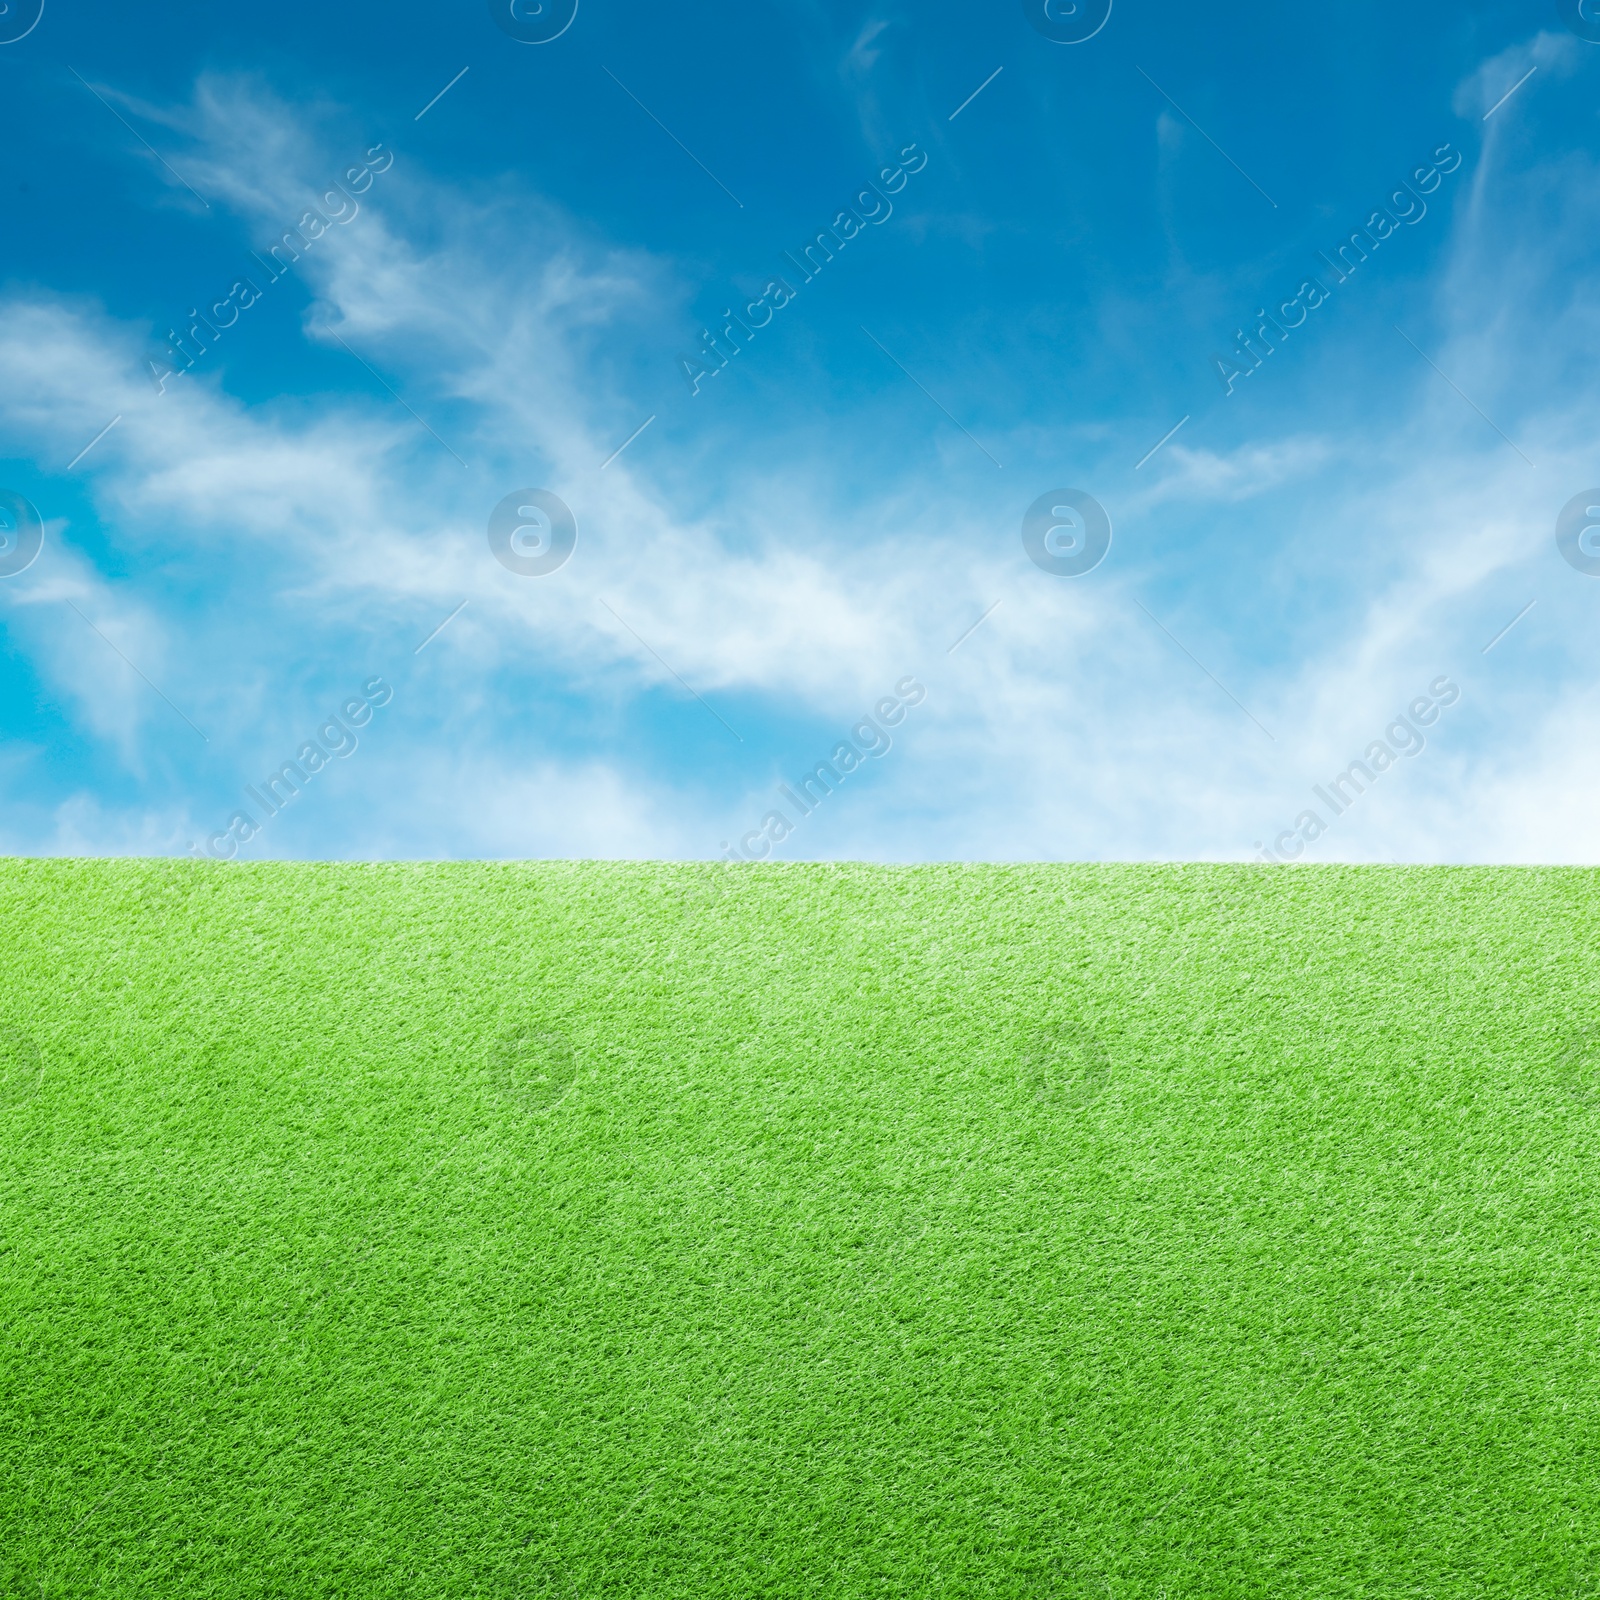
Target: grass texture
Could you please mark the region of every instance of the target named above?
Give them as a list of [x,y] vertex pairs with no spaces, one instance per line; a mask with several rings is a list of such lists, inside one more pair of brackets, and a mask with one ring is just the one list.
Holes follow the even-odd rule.
[[164,862],[7,862],[0,865],[0,1585],[4,1596],[646,1596],[1518,1597],[1595,1595],[1600,1587],[1600,1035],[1600,873],[1572,870],[1021,866],[211,865]]

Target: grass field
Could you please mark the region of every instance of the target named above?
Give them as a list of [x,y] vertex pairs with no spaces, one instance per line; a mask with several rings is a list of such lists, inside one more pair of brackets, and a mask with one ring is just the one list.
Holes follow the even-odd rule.
[[1573,870],[557,865],[367,866],[0,862],[0,1592],[7,1596],[651,1596],[1592,1596],[1600,1572],[1600,873]]

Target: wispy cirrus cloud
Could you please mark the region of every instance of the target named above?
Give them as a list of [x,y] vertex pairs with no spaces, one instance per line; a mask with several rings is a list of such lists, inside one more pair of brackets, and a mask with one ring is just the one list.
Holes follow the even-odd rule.
[[[81,727],[133,775],[160,703],[126,670],[96,674],[66,628],[70,598],[224,748],[191,799],[65,797],[20,845],[83,848],[185,833],[290,736],[305,703],[340,678],[346,642],[402,660],[453,607],[469,602],[402,684],[391,728],[264,848],[358,853],[710,854],[834,728],[905,671],[922,672],[931,690],[925,711],[863,785],[795,843],[820,855],[1236,855],[1423,674],[1471,669],[1460,732],[1329,841],[1329,855],[1421,851],[1470,860],[1524,851],[1540,808],[1559,818],[1548,851],[1580,850],[1567,801],[1587,771],[1562,750],[1596,715],[1582,673],[1582,590],[1547,550],[1558,489],[1589,471],[1576,411],[1595,384],[1529,403],[1541,374],[1600,344],[1591,314],[1560,277],[1597,196],[1588,168],[1500,151],[1461,212],[1438,272],[1456,312],[1428,341],[1438,365],[1538,452],[1538,480],[1417,362],[1375,396],[1370,416],[1308,427],[1300,410],[1242,443],[1189,426],[1134,480],[1110,437],[1081,436],[1073,476],[1103,494],[1119,527],[1112,558],[1086,580],[1052,580],[1026,562],[1015,528],[1036,487],[931,480],[910,447],[886,469],[879,396],[858,402],[872,429],[773,430],[756,458],[726,453],[727,420],[687,433],[670,418],[600,471],[640,417],[630,380],[685,292],[679,262],[609,242],[512,178],[449,183],[403,152],[349,226],[332,228],[295,268],[307,351],[352,351],[348,383],[248,404],[235,392],[229,347],[158,395],[143,370],[151,330],[75,298],[11,290],[0,304],[0,361],[21,380],[0,394],[0,428],[57,472],[112,414],[123,418],[76,473],[93,513],[52,516],[48,557],[6,590],[8,628]],[[209,75],[186,106],[161,111],[187,175],[260,246],[287,226],[352,149],[340,109],[288,105],[257,80]],[[553,489],[579,513],[579,552],[550,579],[517,579],[488,556],[487,510],[521,483]],[[1521,306],[1506,309],[1486,242],[1532,190],[1575,220],[1514,261]],[[1512,336],[1541,325],[1510,381],[1472,308],[1492,303]],[[1022,419],[994,438],[1003,459],[1029,461],[1040,445]],[[1540,607],[1488,658],[1479,647],[1533,593]],[[450,448],[368,381],[359,360],[383,373]],[[996,598],[1002,604],[953,655],[951,640]]]

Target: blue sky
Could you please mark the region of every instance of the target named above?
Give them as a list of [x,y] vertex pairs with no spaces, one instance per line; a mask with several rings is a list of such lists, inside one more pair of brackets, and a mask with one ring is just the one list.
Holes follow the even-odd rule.
[[[1090,39],[1056,0],[1041,28],[1022,4],[653,8],[588,1],[498,26],[492,7],[85,8],[16,0],[0,23],[8,245],[0,280],[0,519],[16,523],[0,564],[0,852],[340,857],[591,856],[925,859],[1587,860],[1600,858],[1600,587],[1585,491],[1600,483],[1600,320],[1591,291],[1600,241],[1600,50],[1555,5],[1214,9],[1118,0]],[[577,543],[552,571],[516,572],[490,548],[496,506],[524,552],[541,548],[527,490],[571,511]],[[1058,490],[1104,509],[1112,542],[1087,571],[1069,571],[1076,524]],[[1036,504],[1050,533],[1042,566],[1024,549],[1023,520]],[[1557,519],[1576,498],[1577,565],[1557,549]],[[29,506],[43,527],[38,557],[19,566]]]

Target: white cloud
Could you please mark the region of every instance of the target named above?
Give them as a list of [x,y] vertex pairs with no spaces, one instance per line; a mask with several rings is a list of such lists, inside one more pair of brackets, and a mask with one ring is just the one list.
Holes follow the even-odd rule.
[[1133,502],[1141,511],[1173,499],[1189,502],[1208,500],[1243,501],[1320,471],[1336,459],[1332,441],[1321,437],[1301,435],[1247,445],[1225,455],[1205,448],[1189,448],[1175,440],[1150,464],[1156,469],[1154,485]]
[[[1149,465],[1125,508],[1130,521],[1179,518],[1223,554],[1235,530],[1275,534],[1250,596],[1187,593],[1150,607],[1273,733],[1269,738],[1133,602],[1155,570],[1121,529],[1112,561],[1085,581],[1053,580],[1027,564],[995,499],[928,485],[907,469],[852,500],[850,418],[839,417],[824,449],[778,440],[758,471],[722,472],[703,512],[683,512],[694,473],[720,471],[635,447],[601,473],[598,465],[641,418],[606,360],[677,295],[670,266],[592,239],[577,221],[505,185],[462,195],[398,159],[351,223],[318,240],[298,269],[314,293],[307,338],[338,336],[387,375],[473,464],[465,472],[398,407],[340,395],[245,406],[224,388],[228,347],[159,396],[140,374],[144,334],[81,302],[32,295],[0,304],[0,361],[21,380],[0,393],[0,423],[62,466],[114,412],[124,418],[85,464],[101,520],[120,547],[211,571],[228,613],[210,623],[94,574],[71,530],[53,524],[54,558],[8,588],[11,618],[57,614],[68,596],[200,721],[277,739],[268,687],[287,638],[309,654],[359,623],[389,629],[401,658],[462,598],[471,605],[422,659],[439,684],[406,712],[406,754],[351,763],[353,796],[280,831],[263,849],[328,838],[347,854],[694,854],[757,821],[774,791],[757,761],[707,806],[705,777],[629,750],[564,752],[538,730],[468,715],[447,686],[472,678],[486,707],[530,675],[581,702],[616,704],[653,691],[735,694],[798,729],[777,769],[797,771],[904,672],[923,674],[931,691],[886,758],[797,834],[793,852],[1018,857],[1239,855],[1439,672],[1467,674],[1461,714],[1310,855],[1336,858],[1569,859],[1600,853],[1578,826],[1595,762],[1572,751],[1600,714],[1576,675],[1573,623],[1600,594],[1551,559],[1550,526],[1570,483],[1594,476],[1578,420],[1596,387],[1523,406],[1544,349],[1600,351],[1592,314],[1563,304],[1508,378],[1505,325],[1545,320],[1558,285],[1532,250],[1511,263],[1523,309],[1503,311],[1507,263],[1485,253],[1527,173],[1481,174],[1443,271],[1459,319],[1434,358],[1477,398],[1503,405],[1512,438],[1538,442],[1536,477],[1423,368],[1389,387],[1365,431],[1290,431],[1227,451],[1179,436]],[[172,123],[195,140],[182,170],[266,240],[354,150],[250,83],[208,78]],[[483,523],[502,492],[542,481],[579,510],[579,553],[550,579],[519,580],[489,558]],[[91,666],[67,636],[20,628],[25,648],[131,767],[154,710],[148,690]],[[73,799],[48,837],[109,850],[171,834],[176,823]],[[1569,168],[1535,175],[1569,197],[1577,229],[1596,207],[1592,174]],[[1484,658],[1486,637],[1535,592],[1538,626]],[[1003,606],[953,657],[949,642],[995,597]],[[209,665],[224,630],[240,665],[223,678]],[[1497,307],[1501,338],[1483,336],[1483,306]],[[1536,40],[1529,60],[1563,59]],[[1546,673],[1563,681],[1529,702]]]
[[[1504,96],[1524,92],[1516,86],[1531,69],[1569,78],[1577,68],[1585,46],[1568,32],[1542,30],[1525,41],[1520,41],[1491,56],[1458,84],[1453,96],[1453,108],[1458,116],[1479,121],[1490,120],[1511,103]],[[1532,90],[1532,82],[1524,85]]]

